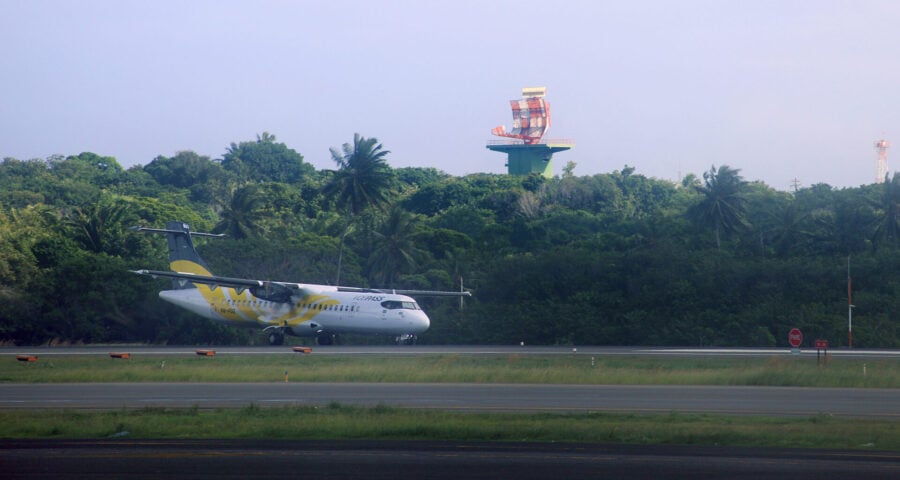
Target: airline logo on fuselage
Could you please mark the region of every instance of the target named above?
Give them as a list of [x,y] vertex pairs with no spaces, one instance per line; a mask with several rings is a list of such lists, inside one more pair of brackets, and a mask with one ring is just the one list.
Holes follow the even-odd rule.
[[[308,295],[295,304],[288,304],[277,313],[264,305],[269,303],[255,298],[248,290],[240,290],[233,288],[220,288],[203,284],[195,284],[197,290],[208,304],[212,312],[218,315],[224,319],[240,323],[251,322],[295,326],[308,321],[330,307],[340,305],[339,301],[326,295]],[[170,266],[173,271],[192,273],[198,275],[211,276],[210,272],[195,262],[184,260],[170,261]],[[268,317],[266,321],[261,320],[263,316]]]
[[362,296],[357,296],[352,299],[355,301],[369,301],[380,302],[384,300],[386,296],[368,295],[364,295]]

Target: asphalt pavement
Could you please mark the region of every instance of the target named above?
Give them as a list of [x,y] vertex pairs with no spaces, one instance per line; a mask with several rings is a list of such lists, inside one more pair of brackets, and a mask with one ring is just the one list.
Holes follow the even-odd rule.
[[0,440],[0,468],[7,479],[119,478],[124,479],[220,479],[293,478],[340,479],[502,479],[528,480],[609,478],[634,480],[701,479],[753,479],[818,480],[836,478],[871,479],[896,479],[900,474],[900,454],[888,452],[823,451],[819,450],[535,443],[362,441],[208,440],[38,440],[32,441]]

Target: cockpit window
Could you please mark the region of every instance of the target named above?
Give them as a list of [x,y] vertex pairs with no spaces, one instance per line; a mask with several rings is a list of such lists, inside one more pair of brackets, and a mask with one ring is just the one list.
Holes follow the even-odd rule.
[[418,310],[420,309],[416,302],[406,301],[401,301],[389,300],[381,302],[381,306],[386,309],[401,309]]

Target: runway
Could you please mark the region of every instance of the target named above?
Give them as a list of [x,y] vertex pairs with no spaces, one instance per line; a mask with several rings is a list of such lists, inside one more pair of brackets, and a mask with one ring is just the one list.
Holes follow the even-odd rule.
[[5,479],[115,478],[136,479],[177,478],[302,478],[355,479],[483,479],[514,478],[518,480],[625,478],[632,480],[715,479],[754,479],[817,480],[825,478],[894,479],[900,474],[900,455],[890,452],[819,451],[814,450],[708,447],[648,446],[540,443],[359,441],[213,440],[51,440],[21,441],[0,439],[0,461]]
[[132,383],[80,384],[0,384],[0,409],[106,409],[160,407],[189,408],[239,407],[254,404],[259,406],[324,405],[331,403],[368,406],[382,405],[411,408],[491,412],[555,412],[704,413],[738,415],[795,416],[831,415],[845,417],[900,419],[900,395],[894,389],[854,389],[832,388],[687,386],[579,385],[510,384],[335,383]]
[[[444,409],[464,411],[623,412],[646,413],[673,412],[784,416],[835,415],[839,416],[896,419],[900,416],[900,397],[895,389],[861,389],[781,387],[594,385],[495,384],[335,383],[218,383],[0,384],[0,409],[104,409],[156,407],[193,407],[206,408],[247,406],[324,405],[332,402],[357,405],[384,405],[424,409]],[[648,356],[733,356],[816,355],[815,350],[793,353],[788,349],[692,349],[629,347],[423,346],[330,346],[313,348],[316,356],[459,354],[464,355],[561,355],[598,356],[631,355]],[[0,357],[29,352],[41,357],[60,355],[109,355],[109,351],[127,351],[134,355],[194,355],[198,347],[103,346],[99,347],[45,347],[29,349],[7,347],[0,349]],[[216,347],[217,355],[296,355],[290,347]],[[897,351],[841,350],[839,354],[878,358],[900,358]]]
[[[122,440],[0,440],[0,461],[6,478],[70,478],[74,477],[155,478],[295,478],[300,475],[321,478],[381,478],[486,479],[605,478],[656,479],[732,478],[803,479],[836,478],[900,479],[900,455],[894,452],[813,451],[792,449],[460,442],[224,440]],[[562,412],[706,413],[736,415],[796,416],[832,415],[853,418],[878,418],[895,422],[900,416],[900,397],[895,389],[858,389],[761,387],[580,385],[317,383],[226,383],[0,384],[0,409],[109,409],[154,407],[213,408],[220,407],[347,404],[358,405],[387,405],[419,409],[498,412]],[[314,355],[422,355],[427,354],[516,355],[816,356],[815,350],[759,349],[707,349],[486,346],[464,347],[426,346],[396,347],[313,346]],[[82,347],[0,348],[0,357],[28,353],[42,357],[58,355],[108,355],[112,351],[128,351],[135,355],[194,355],[197,347],[102,346]],[[218,355],[296,354],[288,347],[215,347]],[[896,351],[842,350],[828,353],[862,358],[900,359]]]
[[[316,355],[392,355],[405,356],[435,354],[481,355],[526,355],[669,356],[721,356],[725,357],[742,356],[770,357],[787,356],[815,357],[826,352],[810,348],[802,348],[794,351],[788,348],[708,348],[686,347],[617,347],[595,346],[532,346],[510,345],[462,346],[439,345],[385,346],[315,346],[311,346]],[[218,354],[233,355],[292,354],[291,346],[261,346],[253,347],[231,346],[218,347],[202,346],[154,346],[132,345],[108,345],[104,346],[45,346],[23,347],[0,347],[0,355],[34,354],[40,356],[65,355],[107,355],[112,351],[127,351],[136,355],[173,355],[194,354],[197,349],[214,349]],[[878,349],[828,349],[827,354],[834,357],[847,358],[900,359],[900,350]]]

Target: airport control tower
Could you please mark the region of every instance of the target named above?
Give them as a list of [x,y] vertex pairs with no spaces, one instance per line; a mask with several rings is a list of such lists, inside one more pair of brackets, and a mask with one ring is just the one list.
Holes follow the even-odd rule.
[[507,166],[509,175],[527,175],[531,173],[538,173],[547,178],[553,177],[552,155],[557,152],[567,150],[574,146],[574,142],[568,139],[542,140],[550,125],[550,113],[549,104],[545,99],[546,87],[527,87],[522,89],[522,99],[510,101],[513,115],[513,130],[507,133],[503,125],[492,129],[492,134],[508,138],[504,140],[488,141],[487,149],[507,153]]

